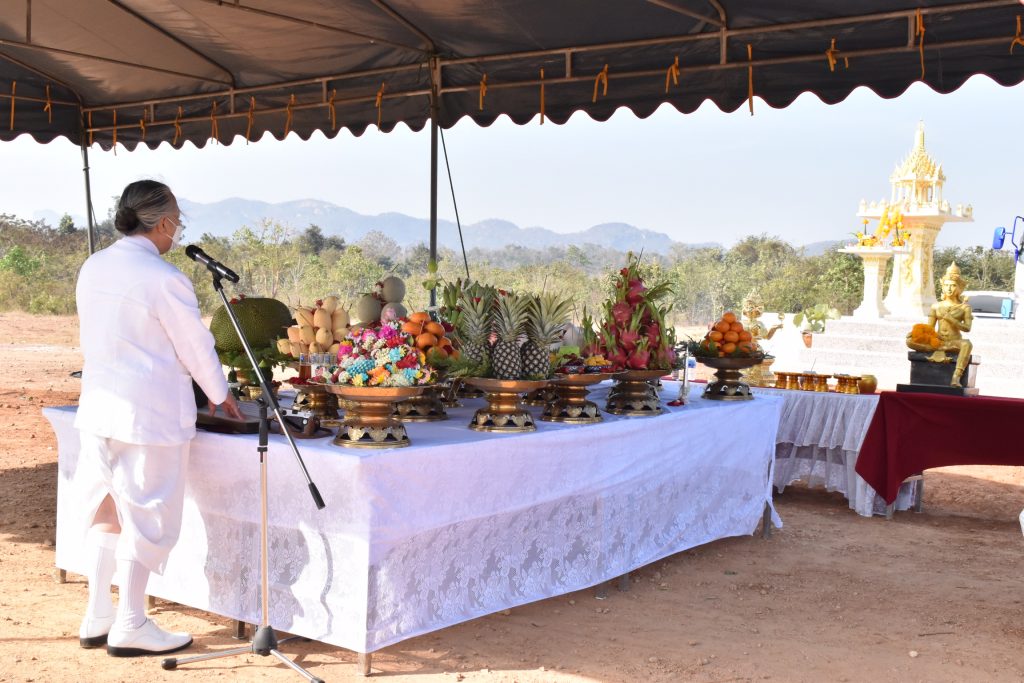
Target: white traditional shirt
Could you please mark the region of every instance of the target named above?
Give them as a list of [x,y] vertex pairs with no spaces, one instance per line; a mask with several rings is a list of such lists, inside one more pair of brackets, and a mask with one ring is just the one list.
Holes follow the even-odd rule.
[[210,333],[202,321],[192,283],[181,271],[161,258],[155,245],[143,236],[128,236],[89,257],[80,270],[76,293],[80,327],[80,341],[84,359],[81,396],[74,427],[95,435],[133,444],[172,445],[186,442],[195,435],[196,406],[191,377],[216,405],[226,400],[228,388]]

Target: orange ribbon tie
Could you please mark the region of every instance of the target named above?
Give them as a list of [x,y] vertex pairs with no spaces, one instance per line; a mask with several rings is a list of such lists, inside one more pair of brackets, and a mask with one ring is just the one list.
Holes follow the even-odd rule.
[[679,68],[679,59],[677,55],[674,62],[667,70],[665,80],[665,93],[668,94],[670,85],[670,78],[674,85],[678,86],[680,69]]
[[603,83],[603,90],[602,95],[607,97],[608,83],[608,71],[609,67],[607,63],[595,79],[592,101],[596,103],[598,95],[598,86]]
[[[753,68],[752,64],[748,68],[748,105],[751,117],[754,113],[754,104],[753,99],[754,95],[753,74]],[[748,43],[747,46],[748,62],[752,62],[752,45]]]
[[540,68],[540,75],[540,125],[543,125],[545,118],[545,89],[544,80],[545,74],[543,68]]
[[925,80],[925,56],[924,52],[925,26],[923,20],[923,16],[919,8],[916,12],[916,22],[915,35],[919,36],[919,49],[921,69],[921,80]]
[[486,96],[487,90],[487,77],[486,73],[483,75],[479,85],[479,100],[478,107],[481,112],[484,107],[484,100]]
[[1017,15],[1016,20],[1016,33],[1014,38],[1010,46],[1010,54],[1013,55],[1013,50],[1015,46],[1020,45],[1024,48],[1024,38],[1022,38],[1021,19],[1021,15]]

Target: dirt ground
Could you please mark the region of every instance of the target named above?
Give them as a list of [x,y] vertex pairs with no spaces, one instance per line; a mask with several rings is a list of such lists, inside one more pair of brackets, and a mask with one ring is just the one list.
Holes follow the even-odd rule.
[[[634,573],[629,592],[611,590],[603,602],[583,591],[513,609],[395,645],[373,655],[374,676],[403,681],[878,681],[1018,681],[1024,679],[1024,625],[1020,573],[1024,542],[1016,517],[1024,506],[1024,472],[1021,468],[959,467],[927,472],[924,514],[900,513],[894,522],[857,517],[840,495],[793,486],[775,500],[786,527],[765,541],[758,536],[728,539],[679,554]],[[79,383],[67,375],[80,366],[75,319],[5,314],[0,315],[0,629],[0,681],[301,681],[272,658],[237,657],[165,673],[156,659],[119,660],[78,646],[77,629],[87,594],[83,578],[73,574],[64,585],[54,580],[54,532],[57,452],[55,438],[39,409],[75,402]],[[155,616],[163,626],[192,632],[195,638],[192,654],[236,646],[230,620],[160,601]],[[328,681],[359,681],[355,654],[316,642],[283,647],[316,675]]]

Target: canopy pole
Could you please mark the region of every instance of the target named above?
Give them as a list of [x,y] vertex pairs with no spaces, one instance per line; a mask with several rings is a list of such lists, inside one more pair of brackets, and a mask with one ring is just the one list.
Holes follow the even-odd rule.
[[91,193],[90,170],[88,154],[88,147],[83,135],[81,147],[85,188],[87,223],[87,238],[89,254],[93,254],[95,250],[94,225],[94,214]]
[[[438,188],[437,179],[438,157],[439,91],[437,59],[432,57],[431,84],[430,115],[431,119],[430,160],[430,231],[429,252],[430,262],[437,263],[437,204]],[[436,287],[430,290],[430,306],[436,306]]]

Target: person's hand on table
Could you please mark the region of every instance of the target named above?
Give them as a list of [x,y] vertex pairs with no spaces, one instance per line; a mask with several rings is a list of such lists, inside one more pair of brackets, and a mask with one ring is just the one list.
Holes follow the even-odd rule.
[[222,404],[214,404],[211,400],[209,403],[209,413],[211,416],[216,415],[218,407],[223,407],[226,416],[237,420],[245,419],[233,394],[229,391],[225,400]]

